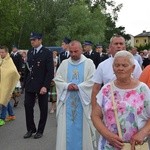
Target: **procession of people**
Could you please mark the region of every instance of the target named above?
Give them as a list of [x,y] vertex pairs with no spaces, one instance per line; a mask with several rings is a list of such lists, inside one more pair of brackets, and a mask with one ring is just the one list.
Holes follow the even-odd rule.
[[[145,66],[144,62],[149,60],[150,52],[148,53],[146,58],[142,57],[136,48],[132,48],[130,52],[126,50],[126,45],[124,37],[116,35],[111,38],[108,48],[110,53],[108,54],[103,50],[103,45],[99,43],[94,47],[93,42],[86,40],[84,42],[66,37],[61,41],[63,52],[59,53],[57,50],[51,51],[43,46],[43,35],[40,33],[32,32],[29,38],[31,45],[31,49],[20,54],[19,51],[15,45],[12,46],[12,51],[9,55],[9,49],[5,46],[0,46],[0,103],[1,107],[0,126],[5,125],[7,121],[16,120],[14,107],[18,107],[19,103],[16,98],[22,93],[24,96],[24,103],[26,127],[25,132],[26,132],[23,136],[24,140],[32,137],[35,139],[41,139],[44,135],[44,131],[47,120],[47,115],[56,114],[57,127],[56,146],[56,150],[119,150],[123,149],[130,150],[135,150],[139,145],[142,150],[149,150],[150,122],[150,75],[149,71],[150,65]],[[37,101],[39,108],[39,121],[36,125],[34,118],[34,106]],[[9,101],[14,98],[14,105]],[[51,107],[48,109],[48,103],[51,102]]]

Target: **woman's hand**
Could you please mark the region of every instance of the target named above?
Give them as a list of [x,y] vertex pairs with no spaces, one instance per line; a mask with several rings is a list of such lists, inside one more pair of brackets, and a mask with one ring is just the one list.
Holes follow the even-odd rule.
[[110,133],[112,134],[108,134],[110,135],[106,137],[106,138],[111,145],[117,148],[122,149],[124,145],[123,140],[117,135],[113,133]]
[[135,134],[131,137],[131,142],[130,142],[132,146],[131,150],[135,150],[135,145],[139,145],[143,144],[144,141],[146,137],[148,137],[150,134],[150,119],[148,119],[148,120],[142,129]]
[[102,111],[101,107],[97,104],[96,105],[92,111],[91,118],[95,127],[98,131],[110,144],[111,145],[117,148],[121,149],[124,145],[123,140],[119,138],[119,136],[118,135],[113,133],[109,130],[108,129],[105,125],[102,118],[103,118]]
[[142,130],[138,132],[131,137],[131,142],[130,142],[133,148],[131,149],[134,150],[133,147],[134,149],[135,145],[139,145],[143,144],[144,140],[145,136],[146,138],[146,133],[145,135],[144,132]]

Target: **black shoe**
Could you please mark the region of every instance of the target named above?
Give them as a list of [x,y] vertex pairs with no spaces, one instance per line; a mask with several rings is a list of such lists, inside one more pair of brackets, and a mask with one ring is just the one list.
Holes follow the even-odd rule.
[[34,139],[37,139],[42,137],[43,135],[44,134],[38,132],[34,135]]
[[32,134],[36,132],[37,131],[31,131],[33,130],[29,131],[24,135],[24,138],[29,138],[33,135]]

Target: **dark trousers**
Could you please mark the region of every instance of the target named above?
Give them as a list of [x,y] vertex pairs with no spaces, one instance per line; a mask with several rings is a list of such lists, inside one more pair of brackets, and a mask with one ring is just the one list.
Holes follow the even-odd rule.
[[40,118],[38,126],[37,132],[42,133],[43,133],[46,123],[48,110],[48,93],[47,93],[43,95],[38,94],[25,91],[25,99],[24,103],[25,109],[26,121],[27,131],[33,130],[31,131],[36,131],[36,127],[34,121],[34,108],[36,97],[37,94],[38,101],[40,112]]

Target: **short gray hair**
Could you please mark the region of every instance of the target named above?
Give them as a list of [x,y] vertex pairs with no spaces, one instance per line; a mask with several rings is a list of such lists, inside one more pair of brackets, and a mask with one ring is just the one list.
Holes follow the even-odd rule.
[[133,55],[129,52],[125,50],[121,50],[123,51],[119,51],[115,54],[114,59],[114,60],[119,57],[124,57],[128,58],[131,65],[134,65],[134,59]]
[[123,36],[119,35],[115,35],[113,36],[112,36],[110,40],[110,43],[111,45],[115,37],[116,38],[122,38],[124,41],[125,44],[125,38]]

